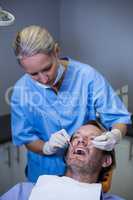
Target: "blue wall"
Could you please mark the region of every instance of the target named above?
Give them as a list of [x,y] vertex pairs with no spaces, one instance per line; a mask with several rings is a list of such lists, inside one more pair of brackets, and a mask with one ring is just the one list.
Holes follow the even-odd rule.
[[83,62],[85,62],[91,65],[100,71],[111,83],[113,87],[117,90],[122,93],[123,98],[128,106],[130,112],[133,112],[133,99],[132,90],[133,80],[132,76],[133,58],[132,54],[133,50],[133,1],[127,0],[74,0],[61,0],[60,33],[61,46],[63,51],[62,55],[63,54],[68,55]]

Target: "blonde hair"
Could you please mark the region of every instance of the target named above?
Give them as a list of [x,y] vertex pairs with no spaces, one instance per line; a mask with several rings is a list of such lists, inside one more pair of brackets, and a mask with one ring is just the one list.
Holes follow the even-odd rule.
[[54,48],[56,43],[51,35],[46,29],[39,26],[31,25],[33,26],[29,26],[23,29],[19,32],[17,34],[13,45],[15,53],[18,59],[20,59],[24,56],[30,56],[34,55],[38,53],[42,53],[49,54]]

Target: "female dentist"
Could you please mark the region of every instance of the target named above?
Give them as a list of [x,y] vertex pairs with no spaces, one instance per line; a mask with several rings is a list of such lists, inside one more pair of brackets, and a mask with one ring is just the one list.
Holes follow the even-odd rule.
[[122,136],[126,134],[127,124],[130,123],[130,116],[127,110],[112,88],[102,75],[93,68],[87,64],[84,64],[67,57],[68,58],[59,59],[59,47],[49,32],[45,28],[37,26],[29,26],[17,33],[14,45],[14,50],[20,65],[25,73],[15,84],[11,100],[12,118],[12,136],[14,144],[19,146],[24,144],[28,151],[27,156],[27,176],[29,181],[36,182],[37,178],[42,174],[63,175],[65,171],[65,164],[63,159],[64,151],[68,144],[70,138],[77,128],[91,120],[96,120],[97,112],[101,122],[109,131],[103,135],[96,138],[93,142],[97,148],[104,149],[108,151],[113,149],[117,143],[121,140]]

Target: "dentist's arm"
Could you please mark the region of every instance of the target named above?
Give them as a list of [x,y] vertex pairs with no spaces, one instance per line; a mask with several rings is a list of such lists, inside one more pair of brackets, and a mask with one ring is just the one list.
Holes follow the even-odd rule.
[[25,145],[27,149],[33,152],[41,154],[44,154],[42,150],[45,143],[43,140],[36,140],[36,141],[26,144]]
[[118,123],[120,124],[116,124],[111,128],[114,129],[119,129],[121,132],[122,136],[125,136],[127,132],[127,125],[126,124]]

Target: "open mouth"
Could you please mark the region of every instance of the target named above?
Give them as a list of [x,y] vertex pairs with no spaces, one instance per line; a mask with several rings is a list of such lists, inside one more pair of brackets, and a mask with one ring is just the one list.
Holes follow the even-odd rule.
[[84,149],[80,148],[76,148],[73,153],[73,154],[82,155],[86,155],[86,151]]

